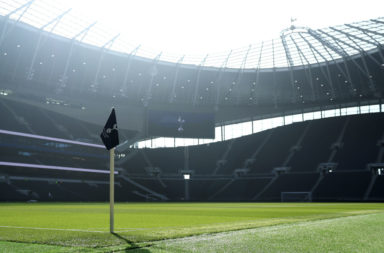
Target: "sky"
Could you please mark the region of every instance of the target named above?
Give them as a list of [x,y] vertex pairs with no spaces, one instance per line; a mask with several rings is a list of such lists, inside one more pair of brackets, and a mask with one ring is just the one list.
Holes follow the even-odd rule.
[[282,30],[291,26],[291,18],[296,19],[295,24],[299,26],[306,26],[314,29],[354,22],[384,16],[384,0],[367,0],[363,1],[345,0],[325,0],[319,1],[305,0],[287,0],[283,1],[271,0],[266,1],[252,0],[196,0],[190,1],[180,0],[67,0],[59,0],[63,6],[72,7],[73,11],[80,13],[83,19],[92,21],[96,20],[105,27],[120,33],[123,40],[129,40],[129,44],[141,45],[141,48],[178,55],[199,55],[213,53],[227,52],[231,49],[241,48],[265,40],[277,38]]

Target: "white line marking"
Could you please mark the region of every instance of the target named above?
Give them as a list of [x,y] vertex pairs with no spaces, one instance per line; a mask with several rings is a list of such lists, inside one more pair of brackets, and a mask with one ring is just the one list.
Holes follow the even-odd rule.
[[66,229],[52,228],[48,228],[30,227],[12,226],[0,226],[0,228],[8,228],[25,229],[43,230],[66,231],[79,232],[84,232],[101,233],[110,233],[107,231],[94,231],[90,230],[74,229]]

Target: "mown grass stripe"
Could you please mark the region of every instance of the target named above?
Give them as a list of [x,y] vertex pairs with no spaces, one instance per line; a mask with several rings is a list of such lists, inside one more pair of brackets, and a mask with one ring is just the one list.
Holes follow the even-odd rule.
[[7,241],[29,242],[55,245],[96,248],[101,247],[109,247],[128,248],[141,243],[204,234],[210,234],[286,224],[298,224],[302,222],[364,214],[375,212],[384,212],[384,203],[378,203],[117,203],[115,207],[116,231],[120,237],[108,233],[109,212],[108,203],[0,203],[0,240]]

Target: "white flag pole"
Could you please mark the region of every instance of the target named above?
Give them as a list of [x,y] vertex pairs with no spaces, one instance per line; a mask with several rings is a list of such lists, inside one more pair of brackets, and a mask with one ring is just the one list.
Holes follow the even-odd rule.
[[110,149],[110,233],[114,233],[114,152],[115,148],[111,148],[113,149]]

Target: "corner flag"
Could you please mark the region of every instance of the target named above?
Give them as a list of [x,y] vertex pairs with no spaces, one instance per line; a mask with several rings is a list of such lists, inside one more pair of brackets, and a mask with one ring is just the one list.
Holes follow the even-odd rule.
[[107,150],[109,150],[110,154],[110,232],[114,234],[114,149],[119,143],[118,131],[116,117],[115,113],[115,109],[113,108],[100,136]]
[[113,108],[111,113],[106,123],[100,136],[107,150],[109,150],[119,145],[119,140],[117,124],[115,112],[115,109]]

